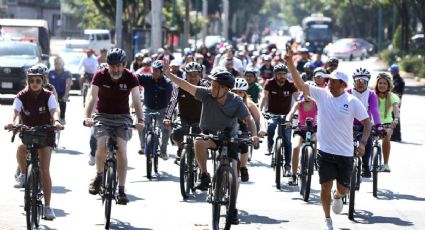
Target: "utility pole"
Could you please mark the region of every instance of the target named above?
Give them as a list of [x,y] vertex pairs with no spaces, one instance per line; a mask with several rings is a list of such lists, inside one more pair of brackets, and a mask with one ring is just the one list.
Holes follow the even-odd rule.
[[116,14],[115,29],[116,27],[115,36],[115,47],[118,48],[122,48],[122,18],[123,4],[123,0],[117,0],[116,3]]
[[153,52],[156,52],[161,46],[162,48],[162,29],[161,16],[162,0],[151,0],[151,4],[152,8],[151,13],[152,17],[151,32],[151,48]]
[[[202,16],[204,20],[208,20],[208,1],[206,0],[202,0]],[[201,34],[203,43],[205,43],[205,40],[207,32],[207,25],[206,23],[202,25],[202,30]]]
[[229,0],[223,0],[223,37],[227,40],[229,40]]
[[189,45],[190,28],[190,24],[189,12],[190,4],[189,0],[185,0],[185,14],[184,31],[184,47],[188,47]]

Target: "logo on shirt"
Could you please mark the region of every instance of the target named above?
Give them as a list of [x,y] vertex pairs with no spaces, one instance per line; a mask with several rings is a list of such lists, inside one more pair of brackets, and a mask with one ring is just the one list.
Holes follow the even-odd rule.
[[121,90],[127,90],[127,85],[125,84],[119,84],[120,91]]
[[283,95],[285,96],[289,96],[290,94],[290,92],[288,91],[283,91]]
[[47,109],[45,106],[40,107],[38,108],[39,112],[39,114],[41,114],[46,113]]
[[344,113],[348,113],[349,111],[349,105],[348,104],[344,104],[343,106],[344,107],[339,110]]

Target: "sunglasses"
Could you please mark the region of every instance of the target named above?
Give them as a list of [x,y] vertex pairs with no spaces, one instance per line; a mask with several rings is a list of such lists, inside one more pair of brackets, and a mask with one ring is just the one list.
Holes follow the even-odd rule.
[[361,81],[364,83],[368,83],[369,79],[367,78],[360,78],[362,77],[354,79],[354,82],[357,83]]
[[30,79],[27,81],[31,84],[36,83],[37,84],[41,84],[42,82],[42,80],[37,78],[38,79]]
[[242,94],[246,91],[236,90],[231,91],[237,94]]

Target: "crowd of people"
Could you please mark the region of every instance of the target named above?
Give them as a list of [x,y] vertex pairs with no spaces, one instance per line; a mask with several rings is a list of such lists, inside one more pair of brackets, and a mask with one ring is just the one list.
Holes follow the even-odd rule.
[[[267,136],[267,155],[272,155],[277,124],[277,119],[265,120],[263,113],[286,116],[286,124],[282,134],[285,157],[284,174],[290,186],[297,185],[297,174],[300,148],[305,137],[305,129],[292,130],[293,116],[298,113],[298,123],[304,126],[307,118],[312,118],[318,133],[312,138],[316,143],[319,175],[321,187],[321,197],[326,223],[326,229],[333,229],[330,208],[337,214],[341,212],[343,205],[341,199],[348,192],[353,156],[353,127],[358,127],[363,131],[357,150],[358,155],[363,156],[362,177],[371,177],[369,161],[372,150],[371,126],[387,133],[382,141],[384,161],[382,171],[390,173],[389,159],[392,140],[401,142],[400,125],[400,104],[405,82],[400,78],[398,65],[392,65],[389,70],[390,74],[383,72],[378,74],[375,83],[371,84],[371,74],[366,68],[358,67],[351,76],[354,85],[350,88],[348,75],[338,68],[338,59],[331,57],[324,61],[321,54],[312,55],[304,48],[281,51],[274,48],[258,51],[247,46],[239,50],[230,45],[223,45],[215,55],[204,46],[197,50],[185,49],[182,60],[177,60],[167,45],[151,55],[146,49],[136,54],[133,61],[129,62],[126,53],[121,49],[103,50],[97,59],[90,50],[79,68],[84,68],[84,77],[92,81],[84,113],[84,124],[91,126],[99,121],[118,125],[135,123],[139,132],[140,154],[144,154],[145,129],[152,121],[152,113],[159,113],[157,122],[161,131],[160,157],[166,161],[169,157],[167,146],[170,137],[177,146],[176,159],[178,163],[181,153],[181,144],[190,127],[193,133],[215,133],[230,128],[232,135],[237,135],[238,131],[249,132],[255,147],[259,146],[259,137]],[[64,67],[63,60],[58,56],[54,61],[54,69],[49,71],[46,66],[38,65],[29,69],[27,75],[27,87],[18,94],[13,104],[13,116],[5,127],[10,129],[13,124],[21,123],[30,126],[49,124],[61,127],[65,124],[66,103],[71,86],[71,74]],[[106,158],[106,141],[109,131],[101,127],[94,127],[91,143],[90,165],[96,165],[96,174],[89,186],[89,194],[98,194],[103,176],[103,165]],[[127,166],[127,143],[133,135],[131,130],[118,128],[117,137],[118,204],[129,203],[125,190]],[[195,187],[202,191],[208,190],[211,181],[207,168],[207,149],[217,149],[222,143],[196,138],[194,148],[196,159],[200,169],[199,179]],[[49,169],[50,155],[55,145],[54,141],[39,149],[46,207],[44,214],[47,219],[53,220],[56,216],[50,206],[51,183]],[[248,147],[241,145],[229,152],[237,165],[240,159],[240,170],[235,166],[235,175],[240,175],[242,182],[249,181]],[[17,155],[20,174],[16,180],[15,187],[23,187],[25,182],[25,145],[19,145]],[[171,125],[177,113],[182,126],[173,130]],[[237,209],[231,218],[232,224],[239,224]],[[331,190],[336,179],[336,190]],[[132,108],[135,112],[135,119],[131,115]]]

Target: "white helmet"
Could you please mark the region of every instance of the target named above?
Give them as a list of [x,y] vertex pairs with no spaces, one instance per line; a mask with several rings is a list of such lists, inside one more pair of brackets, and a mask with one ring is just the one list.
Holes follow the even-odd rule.
[[236,78],[235,80],[235,84],[233,90],[237,90],[246,91],[248,90],[248,85],[247,81],[243,78]]
[[370,72],[367,69],[363,68],[359,68],[355,70],[352,75],[353,79],[359,78],[363,78],[368,81],[370,80],[371,76]]

